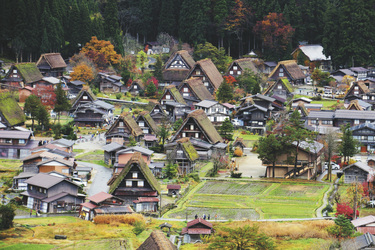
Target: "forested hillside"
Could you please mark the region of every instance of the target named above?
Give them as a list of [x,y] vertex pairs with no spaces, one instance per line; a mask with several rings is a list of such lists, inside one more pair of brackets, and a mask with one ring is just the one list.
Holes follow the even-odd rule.
[[118,52],[122,52],[124,34],[130,34],[142,42],[153,41],[160,32],[168,33],[177,40],[195,45],[207,41],[219,47],[223,47],[233,57],[238,57],[254,49],[257,53],[270,60],[290,59],[290,54],[300,41],[306,41],[311,44],[319,43],[324,46],[326,54],[332,56],[334,66],[362,66],[374,64],[375,58],[375,28],[373,24],[375,20],[375,0],[223,0],[59,0],[0,0],[0,55],[16,58],[21,61],[36,60],[42,52],[59,51],[64,57],[71,56],[94,35],[101,39],[111,40]]

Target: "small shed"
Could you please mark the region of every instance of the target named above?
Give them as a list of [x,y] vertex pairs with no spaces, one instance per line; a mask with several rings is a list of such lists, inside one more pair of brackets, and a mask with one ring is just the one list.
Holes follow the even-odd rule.
[[109,144],[107,144],[101,148],[104,150],[104,160],[107,165],[112,166],[116,161],[116,153],[120,150],[124,149],[125,147],[122,145],[116,142],[112,142]]
[[137,250],[177,250],[177,247],[169,240],[168,239],[162,231],[158,230],[156,230],[151,233],[149,237],[145,240]]
[[168,192],[168,196],[178,195],[181,189],[181,185],[173,184],[168,184],[167,186]]
[[187,223],[187,227],[183,228],[181,233],[183,236],[183,242],[186,243],[193,243],[197,241],[201,241],[201,236],[206,235],[210,235],[214,232],[213,227],[211,223],[201,218],[198,218],[194,220]]
[[371,215],[364,217],[353,220],[351,222],[354,226],[358,232],[364,233],[368,233],[375,234],[375,216]]

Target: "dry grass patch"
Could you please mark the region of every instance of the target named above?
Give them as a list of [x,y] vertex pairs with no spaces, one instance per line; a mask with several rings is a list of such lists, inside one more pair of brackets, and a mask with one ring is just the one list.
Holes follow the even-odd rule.
[[134,225],[134,223],[139,222],[145,222],[145,218],[140,214],[128,214],[124,215],[100,215],[95,217],[94,220],[95,224],[112,224],[110,225],[118,226],[119,224],[123,224]]

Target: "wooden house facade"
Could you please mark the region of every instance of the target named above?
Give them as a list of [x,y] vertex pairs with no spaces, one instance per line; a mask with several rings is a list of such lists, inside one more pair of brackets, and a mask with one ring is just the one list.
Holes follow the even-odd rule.
[[187,105],[187,104],[177,88],[173,85],[170,85],[165,87],[164,92],[162,96],[159,101],[162,106],[165,107],[166,102],[176,102],[182,104]]
[[356,182],[361,183],[368,182],[368,180],[374,176],[374,169],[373,169],[365,163],[360,162],[356,162],[346,167],[342,170],[344,174],[344,183],[347,184],[354,183]]
[[98,75],[100,83],[99,84],[100,88],[100,92],[115,93],[124,92],[126,91],[126,87],[123,85],[121,76],[105,74],[106,73],[99,73]]
[[183,241],[185,243],[191,243],[202,240],[201,237],[203,236],[210,235],[214,233],[213,227],[211,223],[201,218],[198,218],[194,220],[189,222],[188,222],[186,227],[182,229]]
[[155,122],[148,111],[142,111],[138,116],[136,119],[136,122],[138,125],[142,130],[145,135],[149,134],[153,135],[157,135],[159,130],[159,129]]
[[185,50],[180,50],[171,55],[171,56],[165,64],[164,68],[162,72],[163,76],[163,80],[168,84],[170,84],[174,82],[181,82],[186,79],[190,71],[194,66],[195,62],[191,55]]
[[82,105],[93,102],[97,100],[96,96],[93,94],[91,90],[88,86],[84,86],[78,94],[71,102],[71,108],[70,113],[74,113],[77,108],[81,105]]
[[280,61],[273,71],[269,74],[269,78],[275,80],[286,77],[291,84],[294,85],[300,85],[304,83],[304,78],[305,80],[306,76],[294,60],[288,60],[286,61]]
[[216,126],[218,126],[222,124],[225,120],[225,119],[229,119],[230,121],[230,112],[228,107],[216,101],[212,100],[204,100],[194,105],[196,110],[200,110],[198,109],[204,110],[204,111],[211,122]]
[[43,76],[40,72],[35,63],[18,63],[20,64],[16,64],[12,65],[3,79],[1,79],[2,84],[2,88],[8,88],[12,90],[18,90],[21,88],[28,86],[32,86],[37,83],[42,81]]
[[185,176],[193,172],[195,169],[196,160],[198,160],[199,156],[197,151],[194,147],[192,143],[191,144],[190,139],[185,137],[176,141],[176,145],[174,149],[170,152],[173,157],[174,161],[178,166],[178,174],[181,176]]
[[144,92],[146,88],[142,81],[143,80],[138,79],[136,80],[134,80],[130,85],[128,89],[128,93],[129,92],[133,95],[140,95],[138,94],[142,91]]
[[162,107],[159,103],[156,103],[152,110],[150,111],[150,115],[154,121],[157,125],[161,125],[164,121],[164,123],[168,121],[168,117],[166,113]]
[[46,53],[41,55],[36,64],[42,75],[44,76],[61,77],[66,69],[67,66],[65,62],[60,53]]
[[116,142],[119,144],[124,145],[128,144],[129,141],[131,136],[138,142],[140,141],[142,136],[143,136],[143,132],[142,130],[135,121],[131,115],[132,114],[126,114],[122,115],[116,120],[114,122],[105,134],[106,140],[106,144],[108,144],[112,142]]
[[279,78],[277,81],[273,82],[271,82],[269,86],[263,93],[263,95],[269,96],[273,96],[275,95],[280,97],[284,99],[292,98],[294,94],[293,93],[293,88],[287,78]]
[[246,69],[247,70],[252,72],[255,74],[259,73],[258,72],[258,70],[254,62],[254,59],[250,58],[242,58],[240,59],[234,60],[231,64],[228,69],[227,74],[236,78],[242,75]]
[[204,100],[214,100],[214,98],[208,90],[204,85],[202,80],[198,78],[191,78],[182,82],[178,87],[180,93],[187,104],[187,105],[191,106]]
[[208,90],[211,94],[214,94],[220,86],[224,80],[221,74],[211,60],[212,59],[204,59],[197,62],[190,72],[187,78],[195,77],[200,79],[202,80],[204,85]]
[[116,179],[111,185],[108,193],[114,195],[124,200],[126,204],[130,204],[135,206],[135,212],[156,212],[159,207],[159,197],[161,189],[158,182],[147,165],[142,158],[141,153],[135,152],[124,168]]

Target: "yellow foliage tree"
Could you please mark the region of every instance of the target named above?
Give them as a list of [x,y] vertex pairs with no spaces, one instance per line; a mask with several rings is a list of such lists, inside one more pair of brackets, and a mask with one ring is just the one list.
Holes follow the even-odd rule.
[[70,75],[72,79],[71,79],[72,81],[77,80],[87,83],[93,80],[94,78],[94,74],[92,68],[85,64],[80,64],[73,68],[73,72]]
[[235,152],[234,150],[234,155],[238,157],[240,157],[244,154],[243,153],[240,147],[236,147]]
[[109,65],[114,65],[119,64],[121,59],[121,55],[117,53],[114,49],[114,47],[111,43],[110,41],[100,40],[98,40],[96,36],[93,36],[89,42],[83,47],[80,53],[84,54],[92,60],[98,68],[102,69]]

